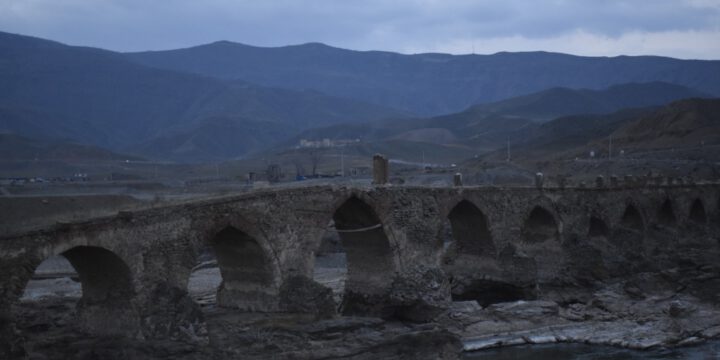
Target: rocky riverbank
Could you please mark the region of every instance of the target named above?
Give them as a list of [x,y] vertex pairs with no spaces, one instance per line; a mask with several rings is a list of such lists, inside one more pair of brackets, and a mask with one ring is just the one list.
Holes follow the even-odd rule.
[[543,300],[527,301],[493,304],[484,309],[476,309],[464,304],[456,304],[443,323],[456,334],[462,337],[465,352],[501,346],[566,342],[606,345],[642,350],[659,347],[687,346],[718,338],[720,334],[720,309],[718,299],[720,295],[720,273],[715,265],[691,269],[672,269],[659,274],[640,274],[626,280],[614,282],[591,293],[577,292],[575,298],[566,293],[550,294]]
[[105,359],[136,358],[223,359],[232,358],[255,359],[279,358],[300,359],[374,359],[379,358],[452,359],[459,358],[462,351],[474,351],[503,346],[565,342],[609,345],[640,350],[661,347],[689,346],[720,337],[720,266],[704,265],[697,267],[669,269],[660,273],[642,273],[625,280],[614,282],[593,291],[550,291],[539,300],[498,303],[482,308],[474,301],[454,302],[452,308],[429,324],[414,324],[371,318],[345,317],[319,321],[307,316],[287,314],[251,314],[216,308],[212,303],[206,303],[206,329],[195,329],[183,341],[145,341],[126,339],[93,337],[82,333],[73,323],[74,303],[78,298],[67,297],[23,302],[18,310],[30,359],[93,358],[99,356]]
[[[219,283],[219,272],[213,264],[201,267],[194,274],[189,286],[192,296],[204,311],[204,326],[185,330],[184,335],[174,341],[100,337],[82,332],[75,320],[75,306],[81,294],[79,284],[70,277],[53,278],[46,274],[29,284],[24,299],[15,309],[20,337],[18,356],[34,359],[275,359],[459,359],[463,352],[481,351],[492,348],[532,344],[577,343],[602,345],[639,350],[689,346],[720,338],[720,265],[714,261],[717,250],[712,249],[699,254],[683,254],[688,261],[676,261],[677,266],[656,271],[647,271],[581,286],[534,289],[535,299],[492,303],[482,308],[477,301],[455,301],[449,309],[428,323],[422,324],[375,318],[342,317],[320,320],[308,315],[247,313],[215,307],[214,290]],[[316,279],[334,290],[336,297],[340,295],[344,270],[334,261],[316,270]]]

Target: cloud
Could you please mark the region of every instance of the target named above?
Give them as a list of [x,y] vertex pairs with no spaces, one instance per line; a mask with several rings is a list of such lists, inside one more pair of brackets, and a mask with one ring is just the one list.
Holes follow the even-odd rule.
[[[468,53],[474,51],[480,54],[489,54],[504,51],[544,51],[568,53],[586,56],[646,55],[669,54],[675,54],[679,58],[696,59],[711,58],[716,59],[720,58],[720,31],[684,31],[644,32],[636,31],[625,33],[618,37],[612,37],[589,33],[581,30],[555,37],[537,39],[518,36],[470,39],[459,39],[446,43],[441,44],[430,50],[434,52],[455,53]],[[414,53],[426,51],[422,46],[411,47],[402,50],[407,53]]]
[[476,0],[367,0],[363,1],[337,0],[154,0],[0,0],[0,30],[40,36],[73,44],[95,46],[123,51],[185,47],[218,40],[229,40],[264,46],[273,46],[318,41],[341,47],[366,50],[375,49],[408,52],[446,51],[456,53],[469,53],[474,43],[478,52],[537,50],[558,51],[586,55],[651,54],[688,58],[719,58],[720,0],[546,0],[540,1],[512,0],[498,1]]

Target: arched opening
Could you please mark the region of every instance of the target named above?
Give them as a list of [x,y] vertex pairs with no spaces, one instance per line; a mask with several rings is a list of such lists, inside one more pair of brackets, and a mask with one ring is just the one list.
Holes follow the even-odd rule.
[[331,219],[322,238],[320,246],[315,253],[315,258],[313,280],[329,288],[333,291],[333,296],[336,304],[341,304],[347,275],[347,256],[341,240],[340,236],[335,227],[335,223]]
[[49,258],[42,262],[36,269],[32,277],[28,282],[21,297],[21,302],[26,302],[38,300],[45,298],[63,298],[74,299],[73,304],[82,297],[82,287],[77,272],[66,258],[60,254]]
[[43,261],[35,270],[14,310],[18,326],[26,338],[32,340],[25,346],[31,350],[34,346],[34,341],[56,336],[71,337],[81,337],[86,333],[97,335],[117,335],[132,334],[137,331],[137,318],[131,304],[134,294],[131,271],[122,259],[112,252],[104,248],[89,246],[78,246]]
[[614,230],[611,242],[615,244],[623,253],[636,261],[635,257],[638,257],[643,251],[643,242],[645,226],[644,225],[643,217],[633,204],[627,205],[619,222]]
[[452,209],[448,216],[451,226],[451,232],[457,248],[458,254],[466,254],[488,256],[495,256],[495,248],[488,225],[486,216],[473,204],[467,200],[463,200]]
[[531,212],[524,225],[523,232],[524,240],[529,243],[541,243],[550,240],[558,240],[559,236],[558,225],[553,215],[547,210],[539,206],[535,206]]
[[660,225],[667,226],[674,226],[676,223],[676,218],[672,203],[670,199],[666,199],[663,203],[661,207],[658,212],[657,218]]
[[589,224],[588,237],[593,238],[607,238],[609,235],[609,231],[608,227],[604,221],[598,217],[592,216],[590,219]]
[[342,303],[342,312],[346,314],[360,314],[372,312],[376,302],[386,294],[394,278],[395,269],[391,248],[381,222],[374,210],[367,204],[356,197],[351,197],[340,206],[333,215],[333,220],[346,254],[347,264],[347,276]]
[[703,203],[700,199],[695,199],[691,206],[689,215],[689,219],[693,224],[698,225],[705,225],[707,221],[707,218]]
[[211,309],[217,305],[217,294],[222,281],[222,277],[215,253],[214,247],[205,244],[199,251],[196,266],[192,269],[187,288],[188,293],[193,300],[203,309]]
[[623,228],[639,232],[644,232],[644,222],[642,217],[639,211],[632,205],[628,205],[625,210],[621,219],[620,224]]
[[78,272],[83,291],[82,302],[86,304],[126,302],[133,296],[131,274],[130,270],[123,260],[110,251],[99,247],[79,246],[67,251],[62,254]]
[[247,311],[274,311],[277,307],[277,287],[271,262],[261,245],[253,238],[244,232],[229,225],[216,234],[210,242],[211,247],[215,254],[222,279],[217,294],[217,305]]

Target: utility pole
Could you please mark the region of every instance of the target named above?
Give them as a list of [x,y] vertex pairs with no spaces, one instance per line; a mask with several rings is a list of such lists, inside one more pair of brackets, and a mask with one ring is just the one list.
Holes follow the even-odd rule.
[[511,158],[510,145],[509,136],[507,139],[507,162],[510,162]]
[[341,148],[340,161],[341,159],[341,174],[340,172],[341,177],[344,177],[344,148]]

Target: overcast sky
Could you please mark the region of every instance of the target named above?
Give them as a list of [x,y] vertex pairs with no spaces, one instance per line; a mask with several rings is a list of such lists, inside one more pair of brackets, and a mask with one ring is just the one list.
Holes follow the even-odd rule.
[[720,0],[509,0],[495,1],[473,0],[119,0],[0,0],[0,30],[52,39],[70,44],[92,46],[121,51],[157,50],[185,47],[221,40],[227,40],[262,46],[274,46],[312,42],[322,42],[338,47],[361,50],[385,50],[405,53],[434,52],[490,54],[501,51],[525,51],[542,50],[583,55],[613,56],[618,55],[661,55],[682,58],[720,59]]

